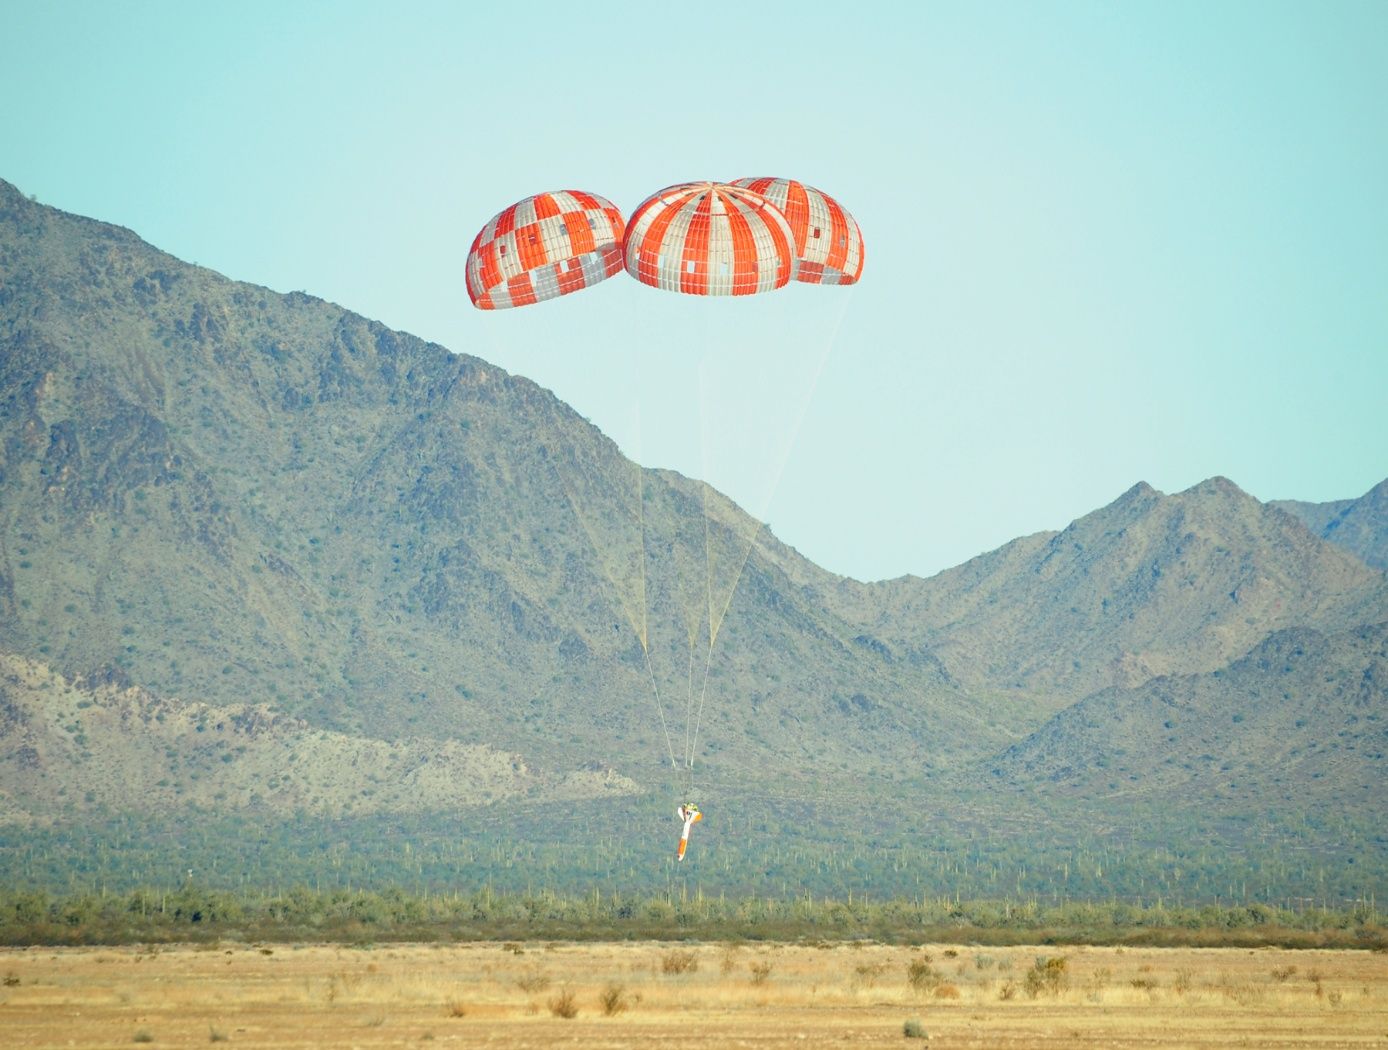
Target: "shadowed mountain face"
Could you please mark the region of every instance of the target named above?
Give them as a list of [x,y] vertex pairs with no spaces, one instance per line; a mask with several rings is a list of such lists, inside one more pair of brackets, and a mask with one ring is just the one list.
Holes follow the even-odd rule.
[[[216,809],[282,796],[285,805],[366,812],[648,791],[671,784],[670,757],[694,753],[706,781],[797,788],[833,780],[863,799],[918,793],[950,771],[956,784],[1024,738],[1003,766],[1041,769],[1039,727],[1050,755],[1095,745],[1086,721],[1045,720],[1088,697],[1144,697],[1148,683],[1205,680],[1271,638],[1353,638],[1355,628],[1388,620],[1388,584],[1361,552],[1383,549],[1382,494],[1339,507],[1318,532],[1218,477],[1174,496],[1140,485],[1058,533],[1025,537],[935,577],[862,584],[818,569],[701,482],[632,464],[608,439],[536,384],[299,293],[284,296],[179,262],[121,229],[42,207],[0,182],[0,654],[15,658],[4,741],[73,786],[65,797],[21,782],[30,766],[0,762],[12,816],[100,805],[137,808],[174,793]],[[1346,641],[1297,657],[1296,705],[1338,704]],[[249,710],[278,728],[253,740],[222,739],[227,763],[191,735],[197,724],[234,725]],[[1209,740],[1178,736],[1143,758],[1142,770],[1196,761]],[[1250,756],[1283,747],[1251,717],[1224,727]],[[245,772],[218,795],[190,776],[211,760]],[[160,791],[121,793],[112,770],[159,770]],[[1370,766],[1294,766],[1359,785]],[[268,773],[280,753],[310,755],[293,779]],[[155,752],[141,735],[159,710],[166,715]],[[1373,678],[1368,704],[1382,706],[1382,678]],[[186,744],[202,758],[174,761]],[[342,755],[360,774],[342,778]]]
[[1195,800],[1204,805],[1235,802],[1294,808],[1308,804],[1332,804],[1342,811],[1380,805],[1388,765],[1388,622],[1331,635],[1300,627],[1277,632],[1244,657],[1213,673],[1157,678],[1135,689],[1112,688],[1093,693],[999,756],[992,772],[1006,780],[1089,797],[1143,796]]
[[1298,518],[1315,534],[1354,554],[1367,564],[1381,570],[1388,570],[1388,478],[1358,499],[1317,504],[1294,501],[1274,501],[1271,505],[1285,510]]

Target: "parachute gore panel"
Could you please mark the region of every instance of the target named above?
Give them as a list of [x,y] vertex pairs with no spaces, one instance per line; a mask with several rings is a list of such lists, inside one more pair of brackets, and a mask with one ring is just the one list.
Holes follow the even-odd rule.
[[805,283],[846,285],[855,283],[861,275],[864,263],[864,249],[861,231],[856,221],[835,199],[819,190],[794,180],[773,178],[743,178],[733,183],[763,195],[784,213],[794,236],[797,259],[795,278]]
[[562,296],[594,285],[619,272],[623,263],[622,248],[624,221],[618,208],[601,196],[577,190],[563,190],[527,197],[499,213],[480,230],[466,259],[466,285],[471,302],[480,309],[498,309],[526,305]]
[[631,215],[625,241],[626,271],[643,283],[666,290],[699,295],[746,295],[779,289],[789,282],[795,259],[793,236],[785,217],[765,196],[742,187],[710,181],[669,186],[645,200]]

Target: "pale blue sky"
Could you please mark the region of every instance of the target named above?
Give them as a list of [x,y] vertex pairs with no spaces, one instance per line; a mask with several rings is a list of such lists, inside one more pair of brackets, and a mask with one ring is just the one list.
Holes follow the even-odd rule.
[[[708,477],[822,566],[862,578],[933,573],[1023,534],[1064,525],[1143,480],[1170,492],[1223,473],[1261,499],[1357,497],[1388,473],[1388,3],[751,4],[743,6],[521,3],[481,11],[453,3],[89,3],[0,0],[0,175],[46,203],[124,225],[177,256],[280,291],[300,289],[533,378],[569,402],[644,463]],[[491,315],[472,310],[463,288],[463,257],[476,230],[501,207],[539,190],[575,187],[602,193],[628,213],[648,194],[673,182],[757,175],[796,177],[834,195],[858,217],[867,243],[867,271],[856,289],[796,287],[748,301],[706,301],[653,291],[623,276],[565,301]]]

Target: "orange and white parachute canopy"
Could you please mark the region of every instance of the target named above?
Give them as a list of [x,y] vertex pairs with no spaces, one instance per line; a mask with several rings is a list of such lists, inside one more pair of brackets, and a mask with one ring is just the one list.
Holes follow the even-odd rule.
[[861,231],[854,217],[832,197],[815,188],[791,179],[762,177],[738,179],[733,185],[745,187],[766,197],[785,215],[793,234],[797,259],[795,279],[804,283],[845,285],[856,283],[862,273],[865,256]]
[[632,213],[625,236],[625,263],[627,271],[641,283],[667,290],[699,295],[747,295],[782,288],[790,281],[795,260],[794,238],[784,215],[763,195],[742,187],[712,181],[671,185],[648,198]]
[[479,231],[468,254],[465,273],[468,294],[475,307],[488,310],[527,305],[565,295],[592,286],[619,272],[623,264],[622,245],[625,225],[620,211],[604,197],[578,190],[564,190],[529,196],[497,214]]

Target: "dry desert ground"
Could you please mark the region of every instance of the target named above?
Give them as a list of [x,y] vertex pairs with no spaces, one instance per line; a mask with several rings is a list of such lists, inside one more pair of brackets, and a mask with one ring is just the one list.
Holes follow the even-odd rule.
[[[996,948],[944,944],[915,948],[869,944],[587,944],[565,943],[349,946],[228,944],[169,947],[0,950],[0,1045],[7,1048],[184,1047],[214,1043],[273,1048],[433,1046],[532,1048],[800,1048],[817,1046],[1044,1047],[1388,1047],[1388,955],[1358,951],[1250,949]],[[905,1036],[907,1022],[917,1022],[921,1036]]]

